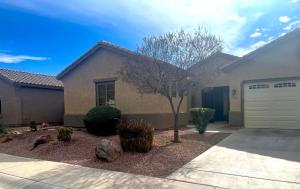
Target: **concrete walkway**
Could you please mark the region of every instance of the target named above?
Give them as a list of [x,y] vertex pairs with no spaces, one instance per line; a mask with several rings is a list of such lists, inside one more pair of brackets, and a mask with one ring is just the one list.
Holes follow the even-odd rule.
[[215,189],[216,187],[211,186],[178,181],[167,179],[163,179],[144,176],[124,173],[84,167],[62,163],[47,161],[18,157],[0,153],[0,189],[55,189],[68,188],[75,189],[79,188],[90,189],[102,189],[106,188],[121,189],[156,189],[160,188],[167,189],[195,189]]
[[252,129],[241,129],[228,137],[221,142],[193,160],[189,163],[169,176],[168,178],[180,181],[211,185],[225,188],[242,189],[261,189],[300,189],[300,130]]

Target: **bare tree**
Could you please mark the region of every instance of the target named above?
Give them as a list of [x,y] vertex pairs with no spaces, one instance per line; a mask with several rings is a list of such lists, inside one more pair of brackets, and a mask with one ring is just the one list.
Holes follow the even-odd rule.
[[152,36],[144,38],[140,46],[138,46],[137,51],[141,56],[134,61],[128,60],[123,71],[122,70],[123,79],[135,85],[141,93],[157,93],[167,98],[169,102],[174,118],[174,142],[179,142],[179,118],[180,110],[183,100],[187,96],[190,89],[195,85],[189,68],[194,64],[199,62],[210,55],[221,50],[222,48],[222,42],[221,38],[214,35],[209,31],[202,27],[198,27],[197,29],[191,32],[187,32],[182,29],[177,32],[171,32],[158,36]]

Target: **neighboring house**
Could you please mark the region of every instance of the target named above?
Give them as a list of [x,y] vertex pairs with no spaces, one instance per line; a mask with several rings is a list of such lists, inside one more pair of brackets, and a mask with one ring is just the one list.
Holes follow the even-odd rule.
[[[240,58],[232,57],[222,54],[216,55],[206,60],[211,63],[215,61],[217,57],[224,57],[218,60],[219,64],[228,64],[223,66],[222,73],[204,87],[210,87],[209,90],[199,88],[194,91],[192,99],[199,99],[197,100],[191,100],[191,106],[212,106],[216,108],[218,113],[219,111],[229,112],[228,118],[230,125],[239,126],[244,126],[248,128],[271,128],[294,129],[300,129],[300,27],[291,32]],[[204,63],[202,62],[194,66],[194,74],[198,73],[196,68],[201,66]],[[207,103],[207,98],[213,98],[213,105]],[[229,99],[229,108],[225,105]],[[201,74],[198,79],[201,80]]]
[[[120,72],[128,61],[131,61],[139,63],[146,63],[152,60],[151,59],[131,51],[118,47],[106,42],[101,42],[97,44],[76,61],[60,73],[56,78],[63,82],[64,86],[64,93],[65,111],[64,122],[65,126],[77,126],[79,127],[84,125],[83,120],[84,115],[92,108],[98,105],[104,105],[106,104],[114,106],[121,110],[123,119],[143,119],[151,123],[154,128],[161,129],[169,128],[173,126],[173,117],[170,105],[166,98],[158,94],[141,94],[135,86],[124,81],[121,76]],[[182,104],[181,124],[187,124],[187,99],[185,98]],[[140,62],[142,60],[145,62]]]
[[21,72],[3,69],[0,69],[0,114],[3,118],[4,123],[13,126],[17,126],[29,124],[30,121],[34,121],[38,123],[47,122],[53,124],[62,123],[63,119],[63,111],[64,107],[63,100],[63,86],[62,82],[51,76]]

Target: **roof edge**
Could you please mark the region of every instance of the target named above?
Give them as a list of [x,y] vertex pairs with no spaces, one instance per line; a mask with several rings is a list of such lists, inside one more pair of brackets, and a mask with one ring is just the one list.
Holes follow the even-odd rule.
[[223,67],[222,70],[225,72],[227,72],[233,69],[240,64],[248,61],[255,57],[264,51],[274,47],[277,45],[278,45],[284,41],[297,36],[300,35],[300,27],[297,27],[297,28],[290,32],[262,46],[255,50],[250,52],[234,62],[233,63]]

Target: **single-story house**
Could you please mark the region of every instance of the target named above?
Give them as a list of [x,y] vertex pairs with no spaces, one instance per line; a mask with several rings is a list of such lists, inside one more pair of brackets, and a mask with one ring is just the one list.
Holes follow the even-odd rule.
[[[240,58],[220,53],[208,58],[205,62],[201,62],[195,65],[192,69],[195,75],[199,74],[201,66],[219,64],[217,70],[221,70],[221,74],[213,79],[205,85],[195,90],[192,96],[191,106],[206,106],[215,108],[217,113],[215,119],[220,120],[229,120],[229,125],[242,126],[249,128],[271,128],[294,129],[300,129],[300,27],[293,31],[259,48]],[[201,74],[198,79],[201,80]]]
[[[186,124],[188,120],[188,108],[193,107],[211,107],[216,109],[215,121],[228,121],[230,125],[251,128],[276,128],[293,129],[300,128],[300,28],[289,33],[242,57],[238,57],[223,53],[217,53],[196,64],[192,68],[193,76],[199,81],[199,85],[193,91],[184,101],[181,110],[181,124]],[[93,107],[97,105],[109,104],[115,106],[121,110],[125,118],[141,118],[151,122],[153,126],[159,129],[171,127],[173,123],[173,119],[169,103],[164,97],[156,94],[142,94],[132,85],[123,81],[119,73],[127,61],[135,61],[135,58],[141,58],[139,54],[106,42],[100,42],[63,71],[56,77],[64,83],[65,116],[64,120],[65,126],[83,126],[83,116]],[[146,63],[150,58],[144,57]]]
[[4,124],[14,126],[27,125],[31,121],[38,123],[46,122],[52,124],[58,124],[63,122],[64,103],[63,102],[63,83],[52,76],[15,71],[4,69],[0,69],[0,114],[3,119]]
[[[93,47],[77,60],[60,73],[56,78],[63,82],[64,86],[64,95],[65,111],[64,122],[65,126],[81,127],[84,126],[83,117],[89,110],[97,105],[103,105],[108,104],[116,107],[121,110],[123,119],[143,119],[151,123],[154,128],[161,129],[169,128],[173,126],[173,117],[169,102],[166,98],[158,94],[141,94],[134,85],[124,81],[121,76],[120,72],[124,67],[124,65],[130,61],[141,63],[141,60],[146,63],[152,60],[148,57],[142,56],[136,53],[123,48],[118,47],[107,42],[102,41]],[[181,112],[182,124],[187,122],[187,97],[182,101]]]

